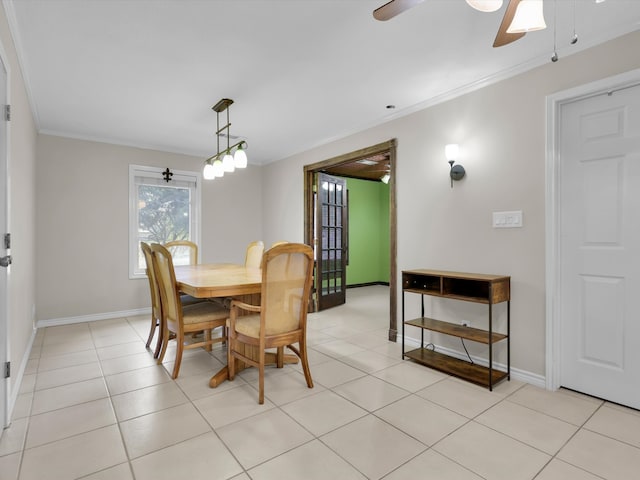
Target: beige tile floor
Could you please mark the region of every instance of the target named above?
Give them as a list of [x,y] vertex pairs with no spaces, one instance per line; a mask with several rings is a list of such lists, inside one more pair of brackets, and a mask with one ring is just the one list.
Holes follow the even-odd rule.
[[265,405],[257,405],[257,374],[253,368],[215,389],[208,388],[208,380],[226,361],[222,345],[210,354],[200,349],[186,352],[179,379],[170,379],[174,350],[168,352],[165,365],[157,366],[144,346],[149,319],[138,317],[47,328],[38,332],[10,426],[0,440],[0,476],[1,480],[58,479],[258,479],[358,479],[517,480],[640,479],[640,412],[567,391],[551,392],[515,381],[502,383],[492,392],[401,359],[400,345],[387,341],[388,287],[367,287],[347,291],[347,305],[309,316],[310,362],[316,388],[307,388],[299,365],[267,370]]

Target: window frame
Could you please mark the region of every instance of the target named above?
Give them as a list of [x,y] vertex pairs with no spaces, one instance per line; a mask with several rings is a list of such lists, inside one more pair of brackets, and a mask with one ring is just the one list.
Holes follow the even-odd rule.
[[[139,246],[138,239],[138,218],[136,177],[147,177],[156,180],[164,180],[162,173],[166,168],[129,164],[129,209],[128,248],[129,252],[128,267],[129,279],[136,279],[147,278],[144,271],[137,271]],[[201,224],[201,193],[202,177],[201,172],[181,170],[170,170],[173,174],[172,180],[193,183],[192,190],[191,213],[191,240],[200,246]]]

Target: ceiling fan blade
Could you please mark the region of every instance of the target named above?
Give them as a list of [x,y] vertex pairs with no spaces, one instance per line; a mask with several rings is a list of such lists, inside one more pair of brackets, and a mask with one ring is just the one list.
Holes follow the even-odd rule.
[[376,20],[384,21],[388,20],[405,11],[423,2],[425,0],[392,0],[378,8],[373,11],[373,15]]
[[524,36],[525,32],[517,33],[508,33],[507,30],[511,24],[515,15],[518,5],[521,0],[510,0],[504,15],[495,39],[493,45],[494,48],[506,45],[515,41]]

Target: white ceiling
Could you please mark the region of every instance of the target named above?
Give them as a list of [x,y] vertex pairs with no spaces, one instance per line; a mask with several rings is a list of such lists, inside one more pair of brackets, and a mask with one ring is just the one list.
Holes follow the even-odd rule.
[[[216,153],[216,115],[210,107],[225,96],[236,101],[230,108],[231,134],[247,139],[249,163],[264,164],[384,122],[477,87],[550,61],[553,52],[554,12],[557,8],[557,41],[560,59],[580,50],[640,28],[640,0],[609,0],[600,4],[591,0],[544,0],[547,30],[531,33],[511,45],[495,49],[491,47],[506,5],[496,13],[481,13],[468,6],[464,0],[429,0],[386,22],[373,20],[372,11],[387,0],[3,0],[15,39],[39,132],[189,154],[205,157]],[[574,7],[578,43],[572,46]]]

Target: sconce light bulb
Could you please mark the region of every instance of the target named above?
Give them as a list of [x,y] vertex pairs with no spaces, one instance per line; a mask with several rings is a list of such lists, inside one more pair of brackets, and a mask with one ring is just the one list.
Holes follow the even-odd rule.
[[445,155],[447,159],[447,161],[451,162],[455,162],[457,160],[459,152],[459,145],[457,144],[447,144],[445,147]]

